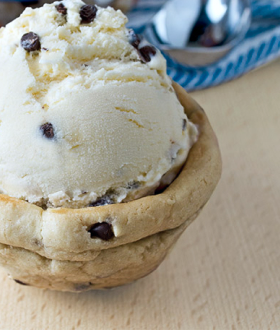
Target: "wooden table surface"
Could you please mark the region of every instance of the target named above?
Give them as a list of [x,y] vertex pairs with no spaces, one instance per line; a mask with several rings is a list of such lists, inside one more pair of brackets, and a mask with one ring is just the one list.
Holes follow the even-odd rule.
[[223,175],[216,191],[201,214],[182,236],[173,251],[160,267],[148,277],[128,286],[104,292],[89,292],[81,294],[53,292],[19,285],[8,279],[4,271],[0,271],[1,286],[0,317],[0,330],[22,329],[26,330],[57,329],[62,330],[83,329],[106,330],[147,329],[151,330],[196,329],[203,330],[280,329],[280,62],[275,62],[237,80],[209,90],[193,93],[193,97],[204,107],[217,134],[220,144],[223,161]]

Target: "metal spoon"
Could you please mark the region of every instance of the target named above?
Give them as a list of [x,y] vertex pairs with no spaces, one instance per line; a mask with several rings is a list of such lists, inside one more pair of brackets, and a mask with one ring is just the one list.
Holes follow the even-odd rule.
[[194,66],[201,66],[209,64],[216,61],[227,53],[238,43],[243,39],[250,26],[251,20],[250,0],[190,0],[186,1],[178,0],[172,0],[167,2],[159,12],[154,17],[151,23],[147,27],[144,33],[145,38],[176,60],[183,64]]

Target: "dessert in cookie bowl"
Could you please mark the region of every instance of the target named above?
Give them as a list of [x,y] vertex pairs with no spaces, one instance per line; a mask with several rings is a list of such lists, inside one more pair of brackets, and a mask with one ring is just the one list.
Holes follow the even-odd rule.
[[22,15],[0,31],[0,76],[5,78],[0,80],[0,192],[0,264],[6,268],[13,279],[22,284],[57,290],[77,292],[119,286],[141,278],[156,269],[183,231],[196,217],[209,199],[217,184],[221,173],[221,159],[217,140],[204,111],[179,85],[172,83],[166,74],[166,62],[158,50],[124,26],[128,20],[121,12],[87,5],[82,2],[69,0],[46,5],[36,10],[26,9]]

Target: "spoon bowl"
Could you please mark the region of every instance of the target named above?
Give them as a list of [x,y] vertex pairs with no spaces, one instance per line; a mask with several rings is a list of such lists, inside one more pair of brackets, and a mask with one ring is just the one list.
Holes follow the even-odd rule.
[[227,54],[232,48],[242,40],[250,27],[251,19],[251,10],[249,0],[190,0],[182,2],[181,0],[171,0],[165,4],[161,10],[155,15],[152,21],[147,27],[144,33],[145,38],[176,60],[181,63],[190,66],[202,66],[210,64],[216,61]]

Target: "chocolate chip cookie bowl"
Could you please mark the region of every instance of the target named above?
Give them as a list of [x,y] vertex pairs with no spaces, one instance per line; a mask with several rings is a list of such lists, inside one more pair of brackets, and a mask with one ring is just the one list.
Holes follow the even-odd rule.
[[119,286],[141,278],[156,269],[187,226],[194,220],[210,197],[220,177],[221,161],[217,140],[204,112],[181,87],[171,82],[166,73],[166,62],[158,50],[125,27],[126,18],[121,12],[87,5],[80,1],[66,1],[49,4],[36,10],[26,9],[20,17],[0,30],[0,248],[0,263],[14,280],[21,284],[56,290],[77,292]]
[[[175,180],[161,193],[125,203],[78,209],[60,208],[52,208],[45,210],[35,205],[4,195],[0,195],[0,261],[14,280],[21,284],[56,290],[77,292],[95,289],[109,288],[125,284],[143,277],[155,270],[163,260],[179,237],[198,215],[209,199],[220,177],[221,169],[221,160],[217,140],[204,112],[180,86],[173,85],[188,117],[199,127],[199,138],[192,148],[183,169]],[[105,226],[98,229],[100,224]]]

